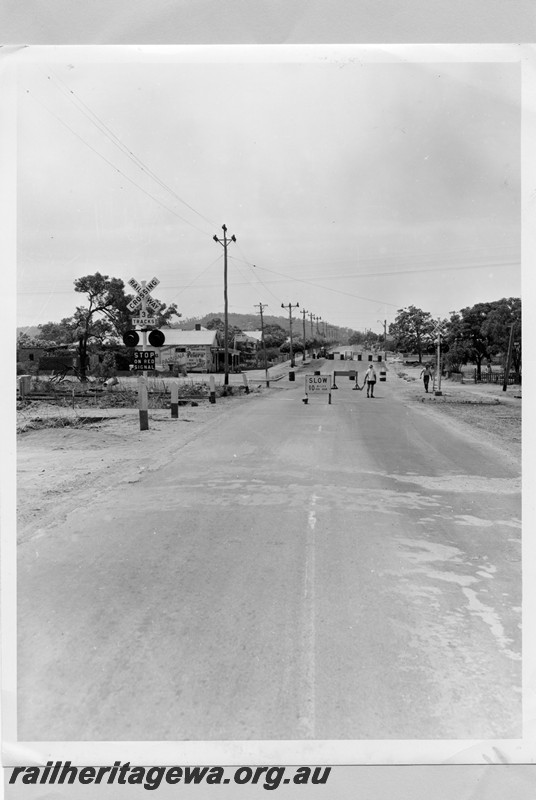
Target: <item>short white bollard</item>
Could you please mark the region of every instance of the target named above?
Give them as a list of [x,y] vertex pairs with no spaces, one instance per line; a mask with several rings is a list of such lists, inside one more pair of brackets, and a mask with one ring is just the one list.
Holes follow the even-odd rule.
[[171,384],[171,418],[178,418],[178,398],[179,388],[178,384]]
[[146,379],[141,376],[138,379],[138,401],[139,409],[140,429],[141,431],[149,429],[148,413],[148,392]]

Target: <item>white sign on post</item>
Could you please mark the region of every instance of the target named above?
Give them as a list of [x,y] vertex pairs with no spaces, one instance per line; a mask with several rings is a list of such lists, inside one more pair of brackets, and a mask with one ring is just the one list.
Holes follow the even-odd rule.
[[145,317],[142,316],[138,317],[132,317],[131,319],[133,326],[156,326],[157,322],[156,317]]
[[133,277],[127,282],[137,293],[137,295],[133,300],[129,302],[127,306],[131,311],[135,311],[145,301],[146,305],[154,312],[157,312],[162,306],[150,296],[150,292],[159,284],[159,280],[155,276],[153,279],[144,286],[140,285]]
[[305,389],[308,394],[310,393],[329,392],[331,389],[330,375],[305,375]]

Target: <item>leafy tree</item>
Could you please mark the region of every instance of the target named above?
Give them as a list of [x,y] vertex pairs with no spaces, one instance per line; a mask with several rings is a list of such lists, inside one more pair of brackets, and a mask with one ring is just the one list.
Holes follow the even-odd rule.
[[361,331],[355,331],[349,336],[348,341],[348,345],[359,345],[363,343],[365,336]]
[[276,347],[280,347],[288,339],[288,333],[284,328],[277,324],[264,325],[264,337],[266,346],[271,348]]
[[64,318],[58,323],[48,322],[39,326],[41,340],[51,344],[68,344],[76,342],[76,321],[74,317]]
[[[295,339],[293,336],[293,343],[292,347],[293,351],[293,354],[299,353],[303,353],[304,347],[303,343],[303,339],[296,337]],[[285,341],[279,348],[279,353],[290,353],[290,341]]]
[[514,340],[517,344],[513,351],[512,365],[515,371],[519,372],[521,364],[521,298],[504,298],[497,301],[478,303],[473,306],[464,308],[459,312],[451,312],[445,339],[445,344],[451,368],[456,369],[463,363],[474,362],[477,368],[477,377],[481,378],[481,367],[485,358],[502,355],[506,358],[510,332],[510,325],[513,324]]
[[485,326],[485,322],[492,309],[493,304],[488,302],[478,303],[473,306],[464,308],[459,312],[461,320],[460,324],[461,338],[467,360],[471,360],[476,364],[477,372],[477,378],[480,379],[482,363],[484,359],[490,356],[490,347],[491,341]]
[[463,337],[462,324],[462,318],[460,314],[456,312],[450,312],[450,318],[446,324],[446,330],[442,342],[442,349],[446,353],[445,360],[445,367],[454,373],[460,371],[461,365],[467,362],[468,358],[468,350]]
[[[208,321],[205,327],[209,330],[215,330],[219,332],[223,341],[225,330],[225,323],[219,318],[215,317]],[[234,337],[242,333],[241,329],[234,325],[228,324],[228,346],[231,347],[234,339]]]
[[24,332],[19,332],[17,335],[17,339],[16,343],[17,349],[22,348],[37,348],[42,347],[47,344],[40,336],[31,336]]
[[510,336],[510,326],[513,325],[513,338],[515,344],[512,353],[512,365],[515,372],[519,372],[521,367],[521,298],[503,298],[493,303],[482,325],[482,331],[488,342],[489,355],[504,355],[505,360],[508,349]]
[[433,333],[435,324],[430,313],[411,305],[406,308],[398,310],[396,319],[389,327],[389,333],[393,338],[395,347],[403,351],[416,352],[420,363],[422,363],[422,354],[427,352],[433,340]]

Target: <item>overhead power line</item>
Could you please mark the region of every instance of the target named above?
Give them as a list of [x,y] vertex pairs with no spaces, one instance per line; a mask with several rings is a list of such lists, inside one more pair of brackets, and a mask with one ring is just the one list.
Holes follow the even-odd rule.
[[205,236],[208,236],[207,232],[203,230],[179,214],[156,197],[141,186],[90,144],[79,134],[75,131],[60,117],[52,111],[40,100],[36,97],[27,88],[26,93],[62,125],[68,129],[71,133],[114,170],[121,175],[146,195],[176,217],[201,233]]
[[[184,205],[190,210],[211,225],[216,224],[198,211],[181,197],[167,184],[120,139],[117,135],[61,78],[52,72],[52,78],[56,82],[56,86],[85,117],[110,141],[122,152],[141,170],[152,178],[162,188],[167,191],[178,201]],[[47,76],[50,81],[51,76]]]
[[370,302],[379,303],[393,306],[397,308],[397,304],[388,303],[384,300],[379,300],[357,295],[344,291],[316,284],[312,281],[294,276],[288,276],[273,270],[255,265],[251,265],[256,268],[282,276],[288,281],[293,281],[305,284],[305,285],[336,293]]

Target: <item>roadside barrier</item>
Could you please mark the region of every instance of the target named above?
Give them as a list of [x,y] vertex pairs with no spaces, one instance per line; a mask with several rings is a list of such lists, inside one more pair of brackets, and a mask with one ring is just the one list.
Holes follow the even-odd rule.
[[357,371],[353,370],[334,370],[333,375],[332,389],[338,389],[338,386],[336,384],[336,376],[348,376],[349,380],[355,381],[355,385],[352,389],[359,389],[358,384],[358,375]]

